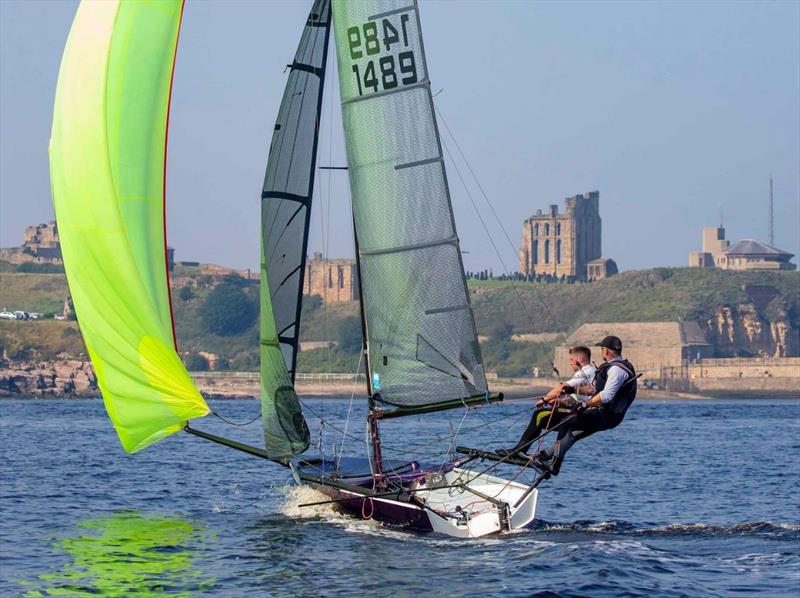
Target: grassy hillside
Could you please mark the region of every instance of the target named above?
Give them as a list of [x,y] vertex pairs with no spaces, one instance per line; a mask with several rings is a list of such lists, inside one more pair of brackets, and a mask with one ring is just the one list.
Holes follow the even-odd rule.
[[65,277],[63,273],[45,274],[0,272],[0,308],[4,308],[49,314],[61,313],[65,299],[69,294]]
[[[469,284],[479,334],[486,338],[481,347],[488,370],[505,375],[521,375],[534,366],[545,368],[554,343],[512,342],[511,335],[541,332],[569,333],[584,322],[612,322],[694,320],[705,323],[719,307],[751,302],[743,287],[746,283],[774,285],[781,294],[767,307],[767,319],[779,311],[786,312],[794,330],[800,329],[800,272],[733,272],[679,268],[660,268],[651,270],[627,272],[596,283],[574,284],[471,280]],[[209,298],[219,284],[234,285],[251,305],[258,303],[258,281],[214,276],[184,269],[173,276],[173,308],[180,351],[192,353],[203,351],[221,356],[221,366],[239,370],[258,369],[258,323],[256,318],[237,334],[213,334],[208,327]],[[305,341],[334,340],[337,346],[300,352],[298,371],[354,371],[358,362],[361,329],[357,303],[322,305],[317,297],[305,299],[300,337]],[[64,351],[75,354],[84,352],[80,337],[74,334],[74,324],[64,321],[0,322],[0,342],[11,355],[31,348],[46,357]],[[0,307],[46,312],[59,311],[68,292],[63,274],[0,273]]]
[[28,360],[39,359],[50,360],[62,353],[66,353],[74,357],[85,356],[85,348],[76,322],[52,320],[40,320],[36,321],[0,321],[0,356],[3,348],[11,359],[18,360]]
[[800,318],[800,272],[736,272],[682,268],[660,268],[651,270],[626,272],[599,282],[578,284],[513,282],[509,281],[469,281],[479,330],[488,330],[496,322],[510,323],[514,333],[571,331],[586,322],[623,322],[685,320],[707,321],[719,306],[733,306],[751,301],[743,289],[744,284],[772,285],[780,291],[780,297],[773,301],[784,303],[795,326]]

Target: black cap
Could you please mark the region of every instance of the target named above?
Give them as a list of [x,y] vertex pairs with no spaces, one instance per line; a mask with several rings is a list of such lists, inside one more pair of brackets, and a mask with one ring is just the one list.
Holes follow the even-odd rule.
[[618,337],[610,335],[611,336],[606,336],[603,340],[598,343],[597,346],[604,347],[618,353],[622,353],[622,342]]

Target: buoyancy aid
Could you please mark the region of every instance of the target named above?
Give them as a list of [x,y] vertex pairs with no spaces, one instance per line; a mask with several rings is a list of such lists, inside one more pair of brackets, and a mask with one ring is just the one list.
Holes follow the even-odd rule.
[[597,393],[603,390],[608,380],[609,371],[613,367],[619,367],[625,371],[627,377],[612,400],[602,406],[603,411],[609,416],[622,417],[635,399],[637,390],[637,386],[636,373],[633,365],[626,359],[605,362],[597,368],[594,380],[594,386]]

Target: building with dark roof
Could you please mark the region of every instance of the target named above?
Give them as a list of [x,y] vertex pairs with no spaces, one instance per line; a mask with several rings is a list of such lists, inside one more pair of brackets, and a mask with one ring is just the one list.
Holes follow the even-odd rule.
[[743,270],[795,270],[797,266],[789,261],[794,255],[764,243],[751,239],[744,239],[734,244],[725,251],[717,266],[724,269]]
[[689,267],[716,268],[730,270],[795,270],[797,266],[790,261],[794,254],[783,251],[765,243],[751,239],[745,239],[732,244],[725,240],[725,231],[723,227],[703,228],[703,250],[699,252],[691,252],[689,258]]

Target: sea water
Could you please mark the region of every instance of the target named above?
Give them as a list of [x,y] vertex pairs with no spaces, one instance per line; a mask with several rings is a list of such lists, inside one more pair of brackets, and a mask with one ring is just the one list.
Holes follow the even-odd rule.
[[[0,595],[242,595],[511,596],[651,596],[798,595],[800,571],[800,401],[638,401],[621,426],[575,444],[558,477],[541,485],[536,520],[528,528],[507,535],[468,540],[400,531],[340,515],[331,505],[300,506],[326,498],[310,489],[294,486],[287,469],[181,432],[131,457],[123,452],[99,400],[2,400],[0,407],[2,545],[0,549]],[[388,421],[382,429],[386,457],[440,462],[458,431],[457,444],[491,449],[512,444],[525,426],[531,405],[517,403],[433,414]],[[312,434],[311,458],[323,450],[358,456],[365,454],[364,402],[345,399],[309,399],[304,401]],[[260,421],[239,429],[210,416],[195,426],[260,445]],[[245,422],[259,412],[255,400],[219,401],[212,406],[228,419]],[[511,477],[520,472],[510,467],[502,472]]]

